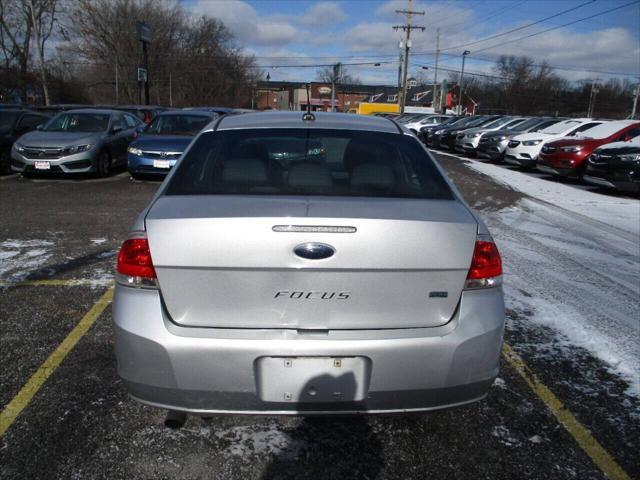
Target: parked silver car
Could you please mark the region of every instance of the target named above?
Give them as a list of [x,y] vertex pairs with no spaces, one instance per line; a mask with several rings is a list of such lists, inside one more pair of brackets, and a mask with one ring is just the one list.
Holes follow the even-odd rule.
[[[224,117],[199,134],[161,186],[154,199],[140,215],[119,253],[113,315],[118,372],[132,397],[149,405],[206,416],[213,413],[308,414],[421,411],[464,404],[484,397],[497,374],[504,324],[501,258],[487,228],[469,208],[417,138],[405,128],[388,119],[322,112],[304,120],[302,112],[273,112]],[[284,155],[286,145],[295,145],[295,155]],[[300,142],[307,142],[306,155],[298,155]]]
[[101,176],[108,176],[113,166],[126,165],[127,159],[127,147],[145,125],[133,114],[107,109],[78,109],[60,113],[47,122],[43,127],[22,136],[14,144],[11,151],[11,166],[13,171],[29,174],[40,172],[56,172],[73,173],[94,172]]

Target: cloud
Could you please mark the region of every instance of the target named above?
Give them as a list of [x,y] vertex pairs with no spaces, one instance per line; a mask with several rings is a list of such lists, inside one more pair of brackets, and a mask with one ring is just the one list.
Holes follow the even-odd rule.
[[246,2],[238,0],[223,0],[211,2],[204,0],[199,0],[191,9],[195,14],[210,16],[221,20],[235,37],[242,43],[262,46],[285,45],[295,40],[298,35],[298,31],[283,15],[259,16],[256,10]]
[[341,7],[337,2],[328,2],[319,2],[310,7],[303,16],[299,19],[300,23],[306,26],[312,27],[327,26],[336,24],[346,20],[347,16]]

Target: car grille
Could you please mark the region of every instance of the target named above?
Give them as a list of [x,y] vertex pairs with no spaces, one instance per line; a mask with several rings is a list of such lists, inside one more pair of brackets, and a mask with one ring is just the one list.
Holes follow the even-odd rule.
[[546,154],[549,154],[554,152],[558,149],[556,147],[550,146],[545,146],[542,148],[542,152]]
[[517,147],[520,143],[520,141],[512,140],[508,143],[508,147],[513,148]]
[[147,158],[159,159],[170,160],[176,159],[180,157],[182,153],[180,152],[171,152],[149,151],[142,151],[143,156]]
[[25,146],[22,155],[27,158],[32,159],[57,159],[61,157],[63,152],[63,148],[36,147]]
[[612,157],[608,155],[598,154],[595,153],[591,155],[589,159],[589,163],[595,165],[603,165],[608,163],[612,158]]

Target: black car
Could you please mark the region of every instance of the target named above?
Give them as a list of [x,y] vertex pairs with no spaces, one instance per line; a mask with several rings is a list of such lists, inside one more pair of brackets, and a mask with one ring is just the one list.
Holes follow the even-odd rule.
[[30,110],[22,108],[16,108],[12,106],[8,108],[0,108],[0,174],[10,173],[10,153],[13,143],[21,136],[26,133],[35,129],[50,118],[46,115]]
[[501,117],[500,115],[493,115],[489,116],[476,116],[466,117],[470,120],[461,121],[446,128],[437,131],[434,137],[433,147],[448,149],[453,151],[455,147],[456,137],[459,132],[471,128],[479,128]]
[[588,183],[631,193],[640,193],[640,137],[636,137],[628,142],[615,142],[596,149],[589,158],[583,179]]
[[453,116],[437,125],[428,125],[419,129],[418,136],[425,145],[431,145],[433,137],[434,132],[443,128],[451,126],[457,122],[465,118],[470,118],[468,117],[457,116]]

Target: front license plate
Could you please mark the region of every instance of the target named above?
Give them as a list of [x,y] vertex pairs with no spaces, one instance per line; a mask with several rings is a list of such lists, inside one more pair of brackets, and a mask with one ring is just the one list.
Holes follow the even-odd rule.
[[262,357],[256,362],[258,395],[263,401],[276,402],[309,403],[314,402],[346,402],[361,401],[365,399],[368,392],[370,372],[370,360],[364,357]]
[[169,160],[154,160],[154,167],[157,168],[169,169],[171,165]]
[[51,167],[50,162],[46,161],[35,161],[35,163],[34,165],[36,170],[50,170]]

